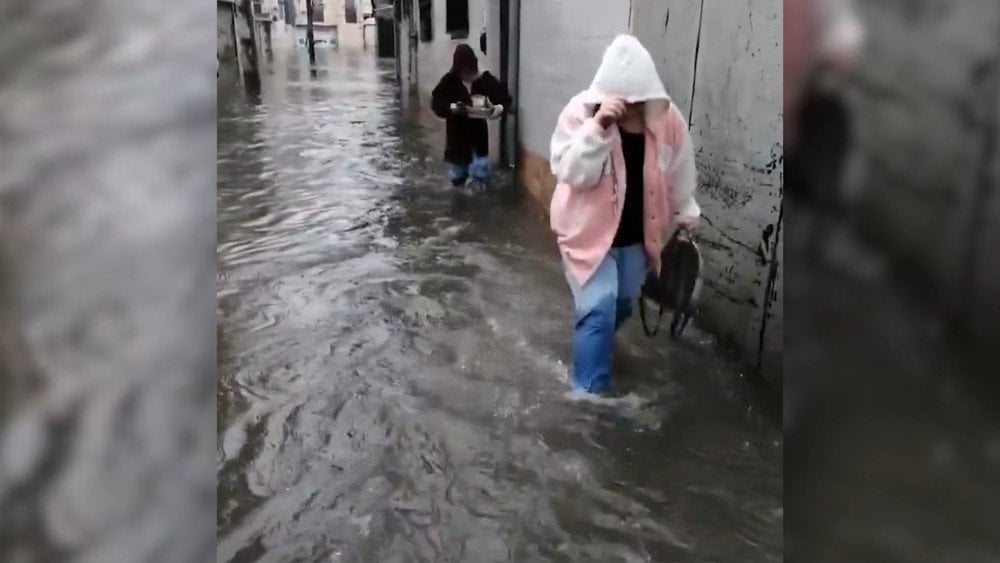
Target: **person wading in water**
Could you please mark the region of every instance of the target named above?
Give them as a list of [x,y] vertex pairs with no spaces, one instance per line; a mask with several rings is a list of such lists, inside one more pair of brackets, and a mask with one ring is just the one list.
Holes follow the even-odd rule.
[[471,174],[474,180],[485,183],[489,181],[491,175],[489,155],[488,125],[486,120],[473,118],[468,115],[468,108],[472,106],[472,96],[477,95],[485,96],[494,107],[489,119],[496,119],[503,115],[505,108],[510,108],[511,98],[505,85],[487,71],[480,72],[476,55],[472,48],[465,44],[459,44],[454,51],[452,67],[441,79],[432,92],[431,107],[436,116],[446,120],[446,139],[445,160],[453,165],[450,175],[452,186],[463,186]]
[[631,313],[648,270],[660,273],[660,253],[665,234],[678,227],[694,231],[701,213],[695,198],[696,168],[687,123],[664,89],[650,54],[634,36],[620,35],[610,44],[590,87],[572,98],[561,112],[550,146],[551,169],[557,180],[550,210],[551,227],[555,233],[575,306],[575,327],[573,341],[573,380],[576,387],[593,394],[610,391],[614,335]]

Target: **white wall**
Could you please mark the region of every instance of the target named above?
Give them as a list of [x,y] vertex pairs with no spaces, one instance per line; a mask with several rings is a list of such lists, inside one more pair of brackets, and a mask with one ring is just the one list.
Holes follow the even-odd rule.
[[[705,218],[700,234],[706,262],[706,293],[701,319],[720,334],[738,343],[750,363],[761,362],[766,375],[781,378],[782,324],[782,280],[779,217],[782,182],[782,95],[781,0],[748,0],[740,3],[687,0],[633,0],[632,29],[653,55],[664,84],[679,108],[689,117],[692,140],[696,147],[699,176],[698,198]],[[757,249],[764,247],[771,251],[762,259]],[[765,244],[765,230],[772,230]],[[764,347],[759,346],[764,332]]]
[[587,87],[596,71],[605,48],[617,34],[627,32],[630,4],[629,0],[552,0],[538,1],[526,0],[521,3],[519,95],[518,101],[520,137],[522,147],[544,158],[549,157],[549,144],[560,110],[570,98]]
[[[718,318],[717,323],[731,326],[731,334],[740,345],[756,351],[766,302],[780,301],[780,295],[765,295],[770,264],[759,260],[756,250],[764,241],[765,229],[777,229],[782,185],[782,104],[781,42],[782,32],[781,5],[780,0],[749,0],[738,5],[705,1],[690,126],[693,140],[698,149],[699,199],[709,224],[702,234],[715,243],[706,247],[709,285],[715,295],[713,312]],[[769,347],[781,347],[780,336]]]
[[[327,0],[328,5],[327,10],[328,21],[335,22],[338,27],[338,39],[340,47],[351,49],[359,49],[363,48],[363,15],[362,4],[360,0]],[[352,3],[355,5],[357,17],[356,23],[347,23],[345,20],[345,4]]]
[[632,33],[639,37],[653,57],[662,81],[669,95],[686,117],[690,114],[691,92],[694,75],[695,50],[697,45],[702,4],[700,0],[632,0]]
[[[436,0],[431,4],[434,11],[433,24],[433,41],[419,43],[418,50],[421,92],[428,96],[440,77],[450,69],[454,50],[457,45],[467,42],[476,52],[482,70],[488,70],[499,77],[498,58],[494,59],[498,46],[492,50],[488,46],[489,57],[479,49],[479,36],[482,29],[483,13],[486,12],[487,27],[491,24],[496,25],[495,21],[490,21],[490,2],[486,0],[469,0],[469,36],[465,39],[452,39],[446,31],[447,4],[445,0]],[[493,33],[488,35],[488,40],[495,40],[495,37],[489,37]],[[418,15],[415,8],[414,16]]]

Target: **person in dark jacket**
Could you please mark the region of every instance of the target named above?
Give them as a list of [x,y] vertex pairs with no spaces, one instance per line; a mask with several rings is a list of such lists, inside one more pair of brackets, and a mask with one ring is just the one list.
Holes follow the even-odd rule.
[[476,55],[472,48],[461,43],[455,49],[452,68],[442,77],[432,93],[432,110],[439,117],[446,120],[446,139],[445,160],[453,165],[450,176],[453,186],[462,186],[471,175],[476,181],[487,182],[490,177],[488,126],[486,120],[469,117],[466,109],[472,105],[472,95],[484,95],[494,107],[489,119],[498,119],[510,107],[511,99],[506,86],[488,72],[480,72]]

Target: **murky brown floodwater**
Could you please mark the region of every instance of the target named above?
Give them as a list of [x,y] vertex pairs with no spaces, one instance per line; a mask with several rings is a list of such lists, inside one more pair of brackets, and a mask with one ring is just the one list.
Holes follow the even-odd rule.
[[314,78],[292,53],[278,53],[259,100],[248,99],[225,75],[220,90],[218,135],[219,383],[218,387],[219,561],[580,561],[779,561],[782,556],[782,434],[774,413],[730,363],[718,358],[709,336],[691,329],[683,345],[645,339],[636,321],[619,337],[617,381],[622,397],[600,403],[583,403],[567,398],[571,303],[548,227],[505,176],[486,189],[450,189],[437,147],[428,147],[422,129],[404,117],[391,62],[377,63],[363,55],[327,54]]

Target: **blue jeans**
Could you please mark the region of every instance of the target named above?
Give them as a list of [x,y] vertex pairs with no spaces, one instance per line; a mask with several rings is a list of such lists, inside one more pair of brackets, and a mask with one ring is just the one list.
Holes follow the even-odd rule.
[[449,177],[453,186],[460,186],[464,185],[470,175],[475,180],[484,183],[489,182],[491,175],[491,164],[488,156],[474,156],[472,161],[466,165],[453,164]]
[[610,390],[615,333],[631,315],[633,304],[639,296],[648,265],[642,244],[611,249],[591,278],[581,287],[567,269],[566,274],[573,295],[575,307],[575,328],[573,340],[573,377],[575,386],[591,393],[602,393]]

